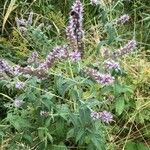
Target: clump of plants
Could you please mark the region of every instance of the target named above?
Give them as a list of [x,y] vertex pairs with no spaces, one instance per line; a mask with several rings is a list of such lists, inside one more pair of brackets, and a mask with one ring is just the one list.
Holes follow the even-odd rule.
[[[117,129],[122,127],[128,118],[126,117],[116,126],[117,120],[127,111],[132,111],[133,108],[129,101],[133,98],[134,89],[126,84],[122,78],[126,78],[126,73],[121,65],[121,61],[124,55],[131,53],[137,46],[137,42],[133,40],[128,41],[125,45],[113,51],[108,48],[103,48],[101,55],[97,55],[96,60],[99,60],[96,65],[92,64],[95,62],[94,58],[89,62],[86,61],[87,44],[85,42],[83,26],[83,18],[84,7],[80,0],[75,0],[69,15],[69,22],[66,28],[66,39],[59,44],[43,54],[41,52],[51,46],[50,42],[42,32],[42,25],[35,28],[32,25],[32,21],[33,13],[30,13],[28,20],[16,18],[18,28],[23,37],[28,39],[39,51],[34,50],[24,66],[7,61],[3,59],[0,60],[0,79],[1,77],[0,86],[1,90],[0,95],[3,102],[3,110],[5,107],[5,112],[1,118],[0,133],[2,148],[7,149],[64,149],[83,149],[96,150],[115,149],[120,146],[124,147],[124,144],[118,146],[116,141],[121,139],[119,138],[129,135],[125,133],[121,136]],[[32,39],[33,39],[35,32],[40,34],[42,33],[41,40],[46,40],[45,45],[40,45],[40,39],[36,46]],[[129,15],[124,15],[115,21],[117,25],[126,23],[129,19]],[[95,6],[97,5],[96,1],[90,1]],[[128,131],[127,124],[126,125],[126,130]],[[132,146],[136,143],[130,143]],[[43,58],[45,54],[47,58]],[[116,131],[118,135],[115,137]],[[128,138],[125,144],[128,142]],[[43,46],[44,48],[40,51]]]

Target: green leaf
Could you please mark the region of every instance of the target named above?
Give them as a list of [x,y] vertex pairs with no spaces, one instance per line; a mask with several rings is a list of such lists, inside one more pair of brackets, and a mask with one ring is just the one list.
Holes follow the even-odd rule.
[[53,137],[48,133],[47,132],[47,136],[50,142],[53,143]]
[[79,109],[80,121],[82,124],[84,126],[88,124],[92,124],[91,123],[90,111],[89,108],[88,108],[85,106]]
[[115,95],[117,96],[118,95],[124,93],[131,93],[132,95],[133,91],[132,87],[126,86],[128,85],[124,85],[118,84],[116,83],[113,88],[115,88],[113,90]]
[[48,150],[68,150],[67,147],[63,144],[59,144],[61,145],[55,145],[49,146],[45,149]]
[[94,135],[96,134],[92,135],[91,140],[94,145],[97,149],[98,150],[106,150],[105,145],[102,141],[102,137],[99,135]]
[[137,143],[137,146],[138,150],[150,150],[150,148],[149,148],[145,145],[142,143]]
[[117,99],[115,105],[116,112],[119,114],[117,115],[121,115],[123,111],[125,106],[125,102],[123,97],[121,97]]
[[29,135],[28,134],[24,134],[23,137],[23,138],[29,142],[30,143],[34,142],[33,141],[32,137]]
[[84,129],[83,130],[82,128],[78,130],[76,137],[76,142],[80,141],[82,136],[83,136],[85,132]]
[[126,145],[125,150],[137,150],[136,143],[132,142],[128,142]]
[[126,145],[125,150],[149,150],[148,146],[147,148],[146,145],[144,145],[144,144],[140,142],[138,143],[132,142],[128,142]]
[[67,139],[74,137],[74,128],[73,128],[69,130],[67,134]]

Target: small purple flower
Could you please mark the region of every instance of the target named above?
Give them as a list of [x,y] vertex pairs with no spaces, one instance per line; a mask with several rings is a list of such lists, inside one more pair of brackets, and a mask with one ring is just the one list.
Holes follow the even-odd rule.
[[99,119],[99,113],[95,112],[91,112],[91,114],[90,115],[93,120],[95,120]]
[[14,107],[18,108],[22,106],[24,103],[24,101],[17,99],[15,99],[14,104],[13,102]]
[[29,57],[27,61],[29,64],[33,63],[37,63],[38,55],[39,54],[35,51],[33,52],[32,53],[30,57]]
[[27,26],[27,23],[25,19],[20,19],[16,17],[15,20],[18,27],[22,26],[26,27],[24,26]]
[[108,58],[112,55],[110,50],[107,48],[103,48],[101,52],[103,58],[104,57],[106,60]]
[[32,24],[33,16],[33,12],[30,12],[27,22],[28,25],[31,25]]
[[25,83],[20,81],[18,81],[15,85],[16,88],[19,89],[23,89],[25,85]]
[[106,97],[106,100],[111,101],[113,101],[115,97],[112,95],[110,95]]
[[44,111],[40,111],[40,115],[46,117],[48,117],[49,113],[50,112]]
[[106,68],[112,70],[113,69],[117,71],[118,70],[120,70],[120,66],[118,62],[117,62],[113,60],[109,59],[104,62],[106,66]]
[[20,72],[20,68],[22,68],[18,65],[17,65],[13,67],[13,73],[15,76],[23,74]]
[[127,20],[128,22],[130,18],[128,14],[123,14],[125,15],[120,16],[117,21],[117,24],[123,24],[127,22]]
[[69,55],[71,59],[71,60],[76,62],[81,60],[81,56],[80,52],[76,51],[75,52],[71,52]]
[[106,123],[112,122],[113,120],[113,116],[110,112],[104,111],[103,112],[99,112],[99,116],[102,121]]
[[91,4],[95,6],[96,5],[98,5],[98,0],[91,0]]
[[96,81],[99,83],[100,83],[105,86],[105,85],[109,85],[113,83],[114,81],[114,77],[113,77],[109,74],[100,74],[100,78]]

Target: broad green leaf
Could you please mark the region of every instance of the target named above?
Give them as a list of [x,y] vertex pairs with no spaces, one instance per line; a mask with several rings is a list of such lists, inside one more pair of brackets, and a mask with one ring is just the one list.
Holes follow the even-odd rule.
[[100,136],[92,135],[91,140],[94,145],[97,149],[98,150],[106,150],[105,145],[102,141],[102,137]]
[[117,115],[121,115],[123,111],[125,106],[125,102],[123,97],[121,97],[117,99],[115,105],[116,112],[119,114]]
[[47,136],[50,142],[53,143],[53,137],[48,133],[47,132]]
[[74,128],[73,128],[69,130],[67,134],[67,139],[74,137]]
[[85,132],[86,131],[82,128],[78,130],[76,137],[76,142],[80,141],[82,136],[83,136]]
[[133,142],[128,142],[126,145],[125,150],[149,150],[150,148],[149,148],[144,144],[140,142],[139,143]]

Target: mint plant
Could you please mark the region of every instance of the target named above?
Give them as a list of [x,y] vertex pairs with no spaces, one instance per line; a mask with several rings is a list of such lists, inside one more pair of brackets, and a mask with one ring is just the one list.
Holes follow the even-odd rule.
[[[1,121],[2,127],[0,130],[1,142],[5,142],[5,140],[9,138],[8,145],[8,149],[57,149],[55,148],[69,149],[73,148],[95,150],[103,150],[107,149],[107,144],[108,138],[106,135],[106,129],[115,124],[116,117],[122,114],[125,108],[125,103],[124,94],[132,92],[127,86],[122,84],[119,79],[123,74],[120,63],[120,58],[134,50],[137,44],[135,40],[131,40],[124,46],[114,51],[106,49],[103,53],[102,60],[94,69],[93,63],[87,64],[85,56],[86,50],[86,43],[84,43],[83,18],[83,5],[80,0],[76,0],[73,5],[69,17],[69,22],[66,31],[67,38],[65,44],[53,48],[47,55],[45,59],[41,60],[38,56],[41,53],[34,51],[28,59],[26,66],[21,66],[18,64],[13,64],[3,59],[0,60],[0,71],[3,75],[1,82],[2,86],[12,91],[10,93],[0,93],[4,99],[6,99],[7,116]],[[33,13],[30,13],[28,20],[20,19],[22,20],[16,19],[17,24],[20,31],[26,39],[32,28],[32,21]],[[118,23],[124,24],[128,20],[128,16],[124,16],[118,19]],[[92,1],[92,5],[97,5],[96,1]],[[4,76],[7,76],[7,80]]]

